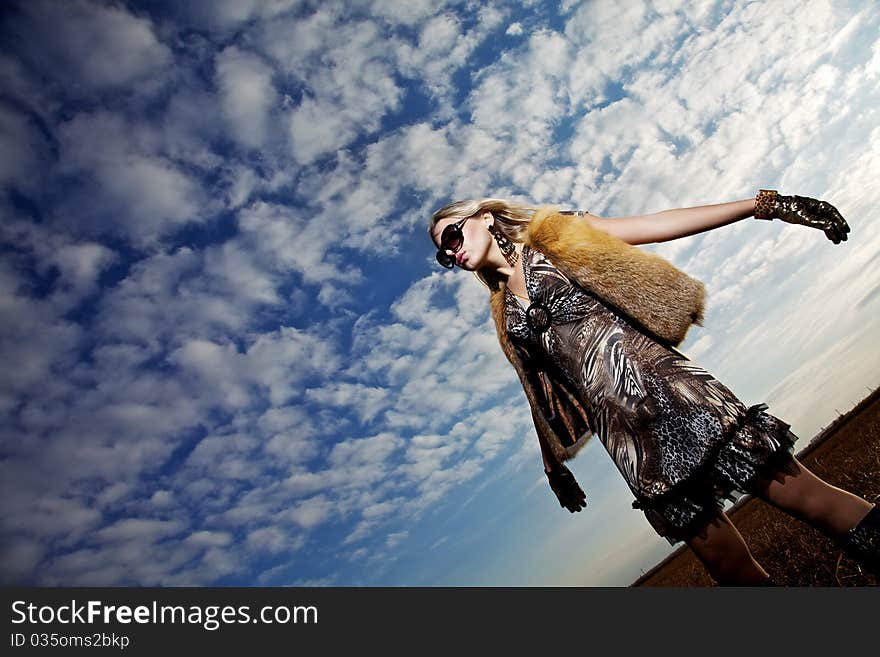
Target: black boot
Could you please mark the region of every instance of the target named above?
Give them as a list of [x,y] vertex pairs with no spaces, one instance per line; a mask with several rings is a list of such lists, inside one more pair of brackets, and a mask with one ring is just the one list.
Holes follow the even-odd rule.
[[846,555],[853,559],[863,568],[880,579],[880,508],[876,503],[865,517],[836,542]]

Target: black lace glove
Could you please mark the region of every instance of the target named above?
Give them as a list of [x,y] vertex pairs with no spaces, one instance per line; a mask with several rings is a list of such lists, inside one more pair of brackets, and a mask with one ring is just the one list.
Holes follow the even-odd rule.
[[790,196],[780,195],[773,190],[761,190],[757,198],[755,217],[762,219],[771,219],[776,218],[789,223],[803,225],[823,230],[828,238],[836,244],[847,240],[847,234],[851,230],[845,220],[834,206],[827,202],[808,197],[794,195]]
[[552,489],[556,495],[562,507],[566,508],[572,513],[581,511],[586,505],[586,495],[579,485],[570,471],[565,465],[560,465],[558,469],[548,472],[545,471]]

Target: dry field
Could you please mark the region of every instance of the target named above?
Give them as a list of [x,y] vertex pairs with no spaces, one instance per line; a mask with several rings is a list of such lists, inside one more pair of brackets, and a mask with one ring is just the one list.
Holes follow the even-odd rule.
[[[828,587],[873,586],[879,584],[873,575],[859,571],[854,561],[843,555],[833,542],[818,531],[758,499],[746,496],[727,512],[732,521],[748,543],[756,559],[781,586],[824,586]],[[873,502],[880,502],[880,387],[846,414],[840,416],[798,453],[798,459],[820,478]],[[715,586],[702,565],[687,546],[682,546],[635,582],[631,586]]]

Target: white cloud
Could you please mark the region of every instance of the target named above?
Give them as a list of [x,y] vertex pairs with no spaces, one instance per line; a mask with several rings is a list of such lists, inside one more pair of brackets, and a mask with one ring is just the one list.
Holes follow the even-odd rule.
[[252,456],[259,446],[259,442],[256,437],[236,433],[229,435],[211,435],[201,440],[187,459],[187,466],[198,468],[210,473],[210,477],[223,478],[242,481],[255,481],[262,471],[263,464],[257,459]]
[[328,499],[323,496],[317,496],[301,502],[285,513],[283,517],[292,521],[304,528],[310,529],[324,523],[328,518],[334,507],[333,503]]
[[169,354],[169,361],[180,367],[187,381],[198,385],[199,395],[206,404],[216,404],[229,410],[248,408],[262,399],[259,390],[264,390],[268,399],[276,406],[300,397],[300,384],[305,377],[315,374],[330,377],[339,365],[339,358],[332,344],[306,332],[290,327],[282,327],[277,332],[261,335],[243,352],[239,352],[236,346],[229,343],[221,344],[201,339],[188,340]]
[[61,314],[48,302],[33,298],[27,294],[30,283],[28,278],[14,268],[12,259],[0,260],[0,353],[8,374],[2,380],[2,406],[9,407],[19,403],[18,395],[30,392],[45,391],[45,383],[56,366],[74,367],[78,350],[84,337],[84,329],[75,323],[64,320]]
[[216,57],[216,68],[221,93],[223,113],[239,140],[246,146],[255,148],[262,145],[267,135],[269,115],[276,103],[277,96],[272,81],[272,70],[257,57],[234,46],[229,46]]
[[5,542],[0,554],[0,578],[5,582],[21,582],[28,581],[32,576],[35,569],[46,554],[46,547],[40,541],[16,538]]
[[[3,29],[21,29],[34,45],[0,59],[0,77],[11,100],[0,108],[5,153],[0,169],[5,201],[0,276],[0,353],[9,373],[0,387],[7,457],[0,465],[5,580],[57,584],[211,584],[228,574],[262,583],[385,581],[404,543],[455,553],[460,541],[424,534],[421,516],[442,511],[445,496],[464,493],[453,520],[473,523],[471,500],[497,500],[498,482],[525,468],[551,505],[525,397],[495,338],[485,291],[467,272],[437,272],[423,225],[430,210],[451,198],[495,196],[572,205],[603,214],[639,213],[750,197],[758,186],[829,198],[854,227],[849,243],[833,247],[818,231],[776,222],[745,221],[702,235],[649,247],[707,283],[709,321],[683,350],[749,396],[768,391],[780,415],[804,427],[826,421],[829,404],[846,404],[873,369],[871,332],[878,296],[877,168],[878,11],[811,1],[797,24],[775,3],[628,4],[586,3],[563,7],[564,30],[550,29],[543,6],[362,1],[308,7],[294,2],[186,3],[156,21],[105,3],[69,2],[57,40],[47,2],[29,5]],[[529,488],[497,514],[528,511]],[[334,552],[346,573],[315,557]],[[504,33],[524,39],[502,38],[504,53],[485,39]],[[609,482],[592,480],[590,496],[610,490]],[[605,542],[626,540],[618,523]]]
[[172,62],[172,52],[158,40],[149,19],[135,16],[121,8],[82,0],[73,0],[60,4],[46,0],[35,0],[22,6],[25,16],[25,29],[31,38],[23,43],[27,55],[39,61],[47,59],[48,69],[61,80],[75,80],[77,84],[118,88],[135,83],[151,82]]
[[303,164],[311,163],[321,155],[341,148],[354,139],[357,133],[355,123],[346,119],[338,110],[336,104],[331,101],[325,102],[318,102],[311,99],[305,99],[290,115],[290,136],[293,156],[298,163]]
[[360,282],[360,273],[354,266],[328,253],[333,248],[339,246],[339,232],[328,230],[328,225],[339,225],[340,218],[327,215],[308,218],[303,212],[292,208],[259,202],[251,205],[239,214],[241,238],[248,249],[254,249],[262,261],[282,270],[292,270],[298,272],[307,283],[318,284],[329,281]]
[[446,54],[461,36],[459,22],[454,15],[445,14],[432,17],[420,31],[417,47],[423,58],[427,59]]
[[43,304],[59,314],[74,307],[86,297],[98,292],[98,279],[102,272],[119,260],[118,254],[101,244],[91,241],[78,242],[71,236],[20,218],[9,218],[0,228],[0,240],[30,253],[35,260],[35,266],[42,276],[50,276],[57,272],[57,278],[51,294]]
[[234,240],[198,251],[182,247],[171,253],[158,253],[133,265],[127,277],[102,297],[95,323],[96,329],[103,339],[145,344],[155,353],[165,346],[177,347],[189,339],[225,340],[230,335],[247,329],[255,319],[254,315],[261,305],[282,303],[276,289],[279,282],[252,251],[244,250]]
[[152,245],[155,241],[186,224],[202,221],[211,207],[199,181],[156,151],[158,136],[152,127],[130,123],[120,116],[106,112],[79,115],[59,126],[58,131],[62,156],[61,172],[83,176],[84,186],[63,204],[57,221],[64,222],[67,214],[75,214],[86,220],[94,232],[117,235],[130,239],[138,246]]
[[[637,1],[624,3],[582,3],[566,23],[565,33],[583,56],[610,78],[619,77],[623,67],[659,57],[664,59],[671,54],[675,36],[683,27],[684,11],[680,14],[669,11],[658,13],[652,10],[650,3]],[[573,86],[576,90],[579,86],[575,81]]]
[[432,0],[375,0],[369,4],[371,13],[381,17],[393,24],[399,24],[411,26],[421,22],[448,4],[443,0],[438,1]]
[[[389,59],[386,37],[375,23],[368,20],[351,23],[336,24],[331,20],[334,10],[327,14],[318,11],[311,19],[311,34],[300,46],[294,34],[305,27],[292,23],[274,25],[265,35],[264,49],[282,68],[301,80],[304,87],[295,106],[287,115],[292,156],[299,164],[310,164],[321,156],[345,147],[359,135],[375,133],[383,116],[399,107],[403,92],[395,80],[393,64]],[[291,47],[291,41],[298,44]]]
[[[16,514],[7,513],[3,521],[4,533],[15,532],[25,532],[36,535],[45,542],[48,538],[60,539],[64,542],[74,542],[88,535],[101,521],[101,513],[84,505],[82,500],[50,496],[45,494],[37,498],[27,496],[18,491],[11,490],[11,486],[5,486],[5,504],[13,504],[8,509],[17,508]],[[4,482],[13,483],[12,470],[7,466],[4,475]]]
[[383,434],[374,437],[345,441],[335,444],[329,455],[328,460],[331,466],[348,468],[367,467],[386,461],[391,454],[399,447],[402,441],[396,436],[389,434]]
[[274,554],[284,553],[289,554],[303,547],[304,541],[304,537],[296,537],[274,526],[269,526],[254,530],[248,534],[246,541],[247,548],[260,552],[264,552]]
[[128,518],[117,522],[102,529],[93,536],[100,541],[114,542],[123,541],[141,541],[150,543],[162,538],[179,533],[185,528],[179,522],[148,519]]
[[303,4],[300,0],[191,0],[174,7],[184,20],[191,21],[194,25],[224,33],[230,32],[241,27],[245,23],[255,20],[271,20],[284,13],[296,9]]
[[394,532],[389,534],[386,539],[386,548],[393,549],[403,541],[409,536],[409,531],[401,531],[399,532]]
[[474,125],[487,133],[489,140],[493,138],[504,143],[504,150],[480,165],[492,167],[496,176],[510,181],[514,186],[527,189],[546,167],[557,160],[552,133],[558,123],[569,111],[568,102],[563,84],[572,53],[570,43],[560,34],[547,30],[538,30],[532,34],[524,52],[518,57],[507,57],[481,71],[469,96],[468,103]]
[[388,389],[349,383],[333,383],[327,386],[308,389],[305,394],[306,398],[314,401],[324,406],[348,408],[357,413],[361,422],[368,422],[375,418],[378,413],[388,406],[391,393]]

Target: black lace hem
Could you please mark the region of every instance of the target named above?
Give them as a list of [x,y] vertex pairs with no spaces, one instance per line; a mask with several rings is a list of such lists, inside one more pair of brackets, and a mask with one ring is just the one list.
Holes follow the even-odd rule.
[[793,463],[794,447],[797,437],[790,429],[789,424],[774,416],[764,412],[768,407],[764,402],[748,408],[727,439],[720,442],[697,471],[662,495],[653,499],[641,498],[632,503],[633,508],[642,509],[653,528],[671,544],[675,545],[692,537],[723,509],[725,500],[737,501],[741,497],[762,488],[774,479],[781,480],[781,474],[796,474]]

